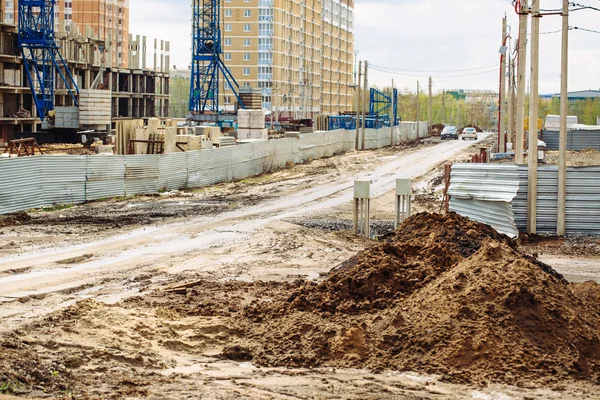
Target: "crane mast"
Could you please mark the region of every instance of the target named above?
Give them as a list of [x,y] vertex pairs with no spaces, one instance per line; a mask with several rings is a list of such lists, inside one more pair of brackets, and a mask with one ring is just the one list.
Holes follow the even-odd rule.
[[56,73],[57,71],[76,107],[78,103],[77,96],[80,92],[76,82],[63,58],[55,41],[55,0],[18,0],[18,42],[21,53],[25,71],[37,110],[39,118],[43,121],[50,111],[54,110],[56,82]]
[[244,108],[238,93],[239,86],[229,69],[225,65],[222,59],[222,35],[220,26],[221,20],[221,0],[193,0],[192,7],[193,16],[191,81],[189,105],[189,110],[192,115],[192,119],[201,120],[212,120],[214,115],[219,114],[219,91],[221,82],[230,89],[238,101],[239,107]]

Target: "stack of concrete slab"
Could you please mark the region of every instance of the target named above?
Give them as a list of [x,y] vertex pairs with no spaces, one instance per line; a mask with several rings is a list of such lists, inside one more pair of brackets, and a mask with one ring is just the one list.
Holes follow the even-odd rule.
[[268,131],[265,127],[265,112],[262,110],[238,110],[238,127],[237,131],[238,135],[238,140],[257,139],[268,140]]
[[221,130],[219,127],[209,126],[198,126],[200,127],[195,127],[194,131],[196,135],[203,136],[210,140],[214,144],[218,145],[220,141],[221,134]]
[[111,122],[111,103],[112,105],[111,91],[107,90],[103,90],[81,89],[79,96],[79,123],[83,126],[110,126]]

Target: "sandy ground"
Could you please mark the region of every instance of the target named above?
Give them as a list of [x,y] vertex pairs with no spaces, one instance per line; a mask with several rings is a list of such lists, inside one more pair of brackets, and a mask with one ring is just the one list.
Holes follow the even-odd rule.
[[[20,382],[13,382],[3,391],[7,377],[0,376],[0,392],[45,397],[47,392],[62,398],[144,398],[167,399],[197,398],[216,399],[243,398],[287,399],[293,398],[352,399],[591,399],[600,397],[600,390],[592,384],[566,382],[543,388],[522,388],[493,385],[483,388],[445,383],[444,377],[385,371],[314,369],[261,369],[246,361],[232,362],[219,356],[236,335],[219,312],[222,306],[235,307],[272,296],[281,285],[291,284],[300,279],[316,279],[373,241],[350,235],[352,182],[356,178],[373,178],[373,223],[375,235],[391,230],[394,197],[392,190],[396,177],[412,177],[415,194],[414,211],[438,211],[441,206],[441,179],[444,161],[463,158],[477,150],[470,141],[433,142],[416,146],[345,154],[246,180],[203,189],[132,199],[118,199],[47,212],[30,212],[30,220],[0,228],[0,327],[3,355],[14,358],[17,369],[43,375],[45,384],[33,389]],[[543,241],[530,241],[521,245],[575,280],[600,277],[600,260],[592,252],[599,242],[589,239],[572,255]],[[185,305],[185,296],[178,295],[177,286],[187,282],[198,282],[206,301],[195,305],[201,312],[182,315],[172,311],[175,304]]]

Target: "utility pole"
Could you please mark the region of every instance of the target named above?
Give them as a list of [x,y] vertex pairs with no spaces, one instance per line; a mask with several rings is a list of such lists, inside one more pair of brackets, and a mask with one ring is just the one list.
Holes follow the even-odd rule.
[[395,102],[394,89],[394,81],[392,78],[391,89],[391,99],[390,120],[390,146],[394,146],[394,138],[395,116],[395,111],[397,106]]
[[526,72],[526,67],[528,20],[528,0],[521,0],[521,6],[519,18],[519,37],[518,60],[517,83],[516,137],[516,143],[514,143],[515,157],[516,164],[524,164],[523,149],[524,138],[525,96]]
[[361,97],[361,87],[362,65],[362,61],[359,61],[358,74],[358,80],[356,88],[356,127],[355,144],[355,148],[358,152],[359,148],[360,126],[360,120],[361,120],[360,116],[361,112],[360,113]]
[[567,134],[568,96],[568,60],[569,18],[569,0],[563,0],[562,19],[562,44],[561,67],[561,91],[560,114],[559,151],[558,186],[558,213],[557,234],[563,237],[566,233],[566,184]]
[[540,30],[540,0],[533,0],[532,25],[532,32],[530,72],[530,98],[529,131],[528,162],[528,234],[537,234],[537,210],[538,188],[538,117],[539,95],[539,64]]
[[420,137],[419,127],[420,111],[420,100],[419,102],[420,86],[419,81],[417,81],[417,85],[416,106],[416,127],[417,139],[421,138]]
[[429,77],[429,89],[428,110],[428,128],[429,136],[433,135],[432,134],[432,116],[433,110],[432,99],[432,88],[433,84],[432,77]]
[[363,118],[362,135],[362,140],[361,149],[365,151],[366,133],[366,114],[365,97],[368,92],[368,63],[369,62],[365,61],[364,66],[364,72],[363,79],[364,87],[362,101],[363,105],[362,114]]
[[507,18],[506,14],[502,21],[502,42],[501,60],[499,89],[498,120],[498,152],[502,153],[506,151],[505,140],[506,123],[505,114],[505,108],[506,100],[505,102],[506,82],[506,55],[510,55],[506,46],[507,34]]
[[507,117],[508,126],[507,143],[510,143],[514,145],[513,134],[514,136],[514,105],[515,101],[514,96],[514,61],[512,58],[512,49],[509,45],[508,55],[509,53],[508,64],[508,92],[507,97],[508,119]]

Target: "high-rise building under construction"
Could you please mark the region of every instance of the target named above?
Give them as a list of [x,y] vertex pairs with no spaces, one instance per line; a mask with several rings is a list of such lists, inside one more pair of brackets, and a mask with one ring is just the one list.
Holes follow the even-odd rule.
[[[339,112],[352,110],[354,91],[354,1],[348,0],[222,0],[223,8],[222,23],[224,60],[241,87],[257,87],[262,89],[263,99],[263,109],[279,111],[280,115],[302,118],[321,113],[335,114]],[[220,103],[230,110],[234,107],[235,98],[225,84]]]
[[[80,34],[97,40],[106,42],[110,51],[106,55],[109,65],[126,68],[128,64],[129,38],[129,0],[65,0],[56,2],[55,13],[55,23],[56,31],[63,31],[70,32],[74,30]],[[18,21],[18,0],[4,0],[3,22],[16,25]]]

